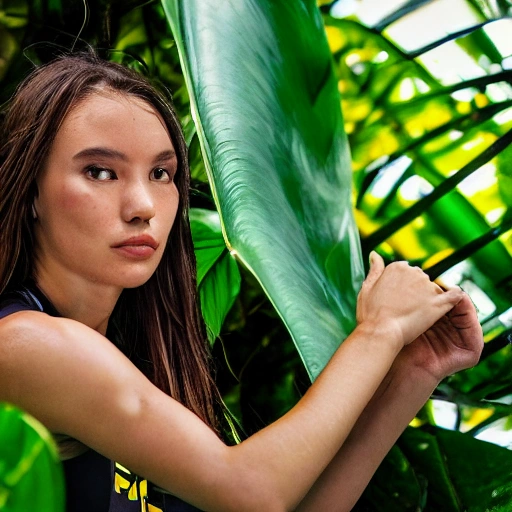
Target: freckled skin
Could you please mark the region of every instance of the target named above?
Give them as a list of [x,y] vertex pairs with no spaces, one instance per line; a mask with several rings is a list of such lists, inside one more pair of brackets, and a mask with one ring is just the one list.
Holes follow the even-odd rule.
[[[170,174],[174,173],[177,164],[175,158],[161,162],[155,162],[155,157],[163,151],[174,149],[162,120],[151,106],[133,97],[105,92],[89,97],[72,110],[65,119],[56,137],[44,169],[37,181],[38,195],[35,204],[38,217],[35,230],[36,240],[36,267],[39,273],[50,274],[58,279],[86,280],[119,289],[141,285],[152,275],[160,260],[176,214],[179,199],[177,189],[173,182],[152,179],[150,172],[156,167],[166,169]],[[112,245],[141,234],[149,234],[160,244],[152,258],[142,260],[127,259],[112,249]],[[79,152],[90,147],[108,148],[123,154],[126,158],[101,158],[73,159]],[[94,179],[83,170],[90,165],[113,170],[117,179]]]

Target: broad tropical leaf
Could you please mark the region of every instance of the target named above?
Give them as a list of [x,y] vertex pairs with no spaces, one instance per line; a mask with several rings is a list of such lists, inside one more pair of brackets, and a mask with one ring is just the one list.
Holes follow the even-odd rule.
[[377,471],[370,485],[365,492],[361,501],[354,511],[371,510],[377,512],[416,512],[420,510],[426,512],[505,512],[511,509],[512,486],[510,484],[510,475],[512,471],[512,451],[473,438],[469,435],[428,426],[425,430],[418,428],[408,428]]
[[428,479],[430,490],[427,510],[482,512],[500,507],[508,503],[509,511],[512,491],[510,476],[512,472],[512,451],[483,441],[477,440],[468,435],[437,428],[428,433],[421,430],[409,428],[398,443],[418,474]]
[[0,404],[0,510],[8,512],[26,512],[30,510],[45,512],[64,512],[64,481],[57,450],[49,432],[36,420],[27,414],[8,404]]
[[257,277],[290,331],[311,377],[316,377],[339,344],[354,327],[356,294],[363,276],[358,234],[352,215],[351,200],[351,164],[341,116],[337,87],[321,17],[313,0],[286,2],[243,0],[235,2],[212,0],[162,0],[176,40],[190,96],[198,134],[228,247]]
[[222,325],[227,315],[240,291],[241,278],[237,263],[226,248],[222,234],[219,216],[217,212],[193,207],[190,211],[191,227],[197,263],[197,278],[202,312],[207,328],[209,340],[212,344],[220,333]]
[[[414,470],[402,451],[399,447],[395,445],[381,464],[374,476],[371,484],[365,491],[363,497],[355,508],[353,512],[365,512],[371,510],[371,512],[416,512],[423,509],[426,494],[425,481],[418,478]],[[448,506],[443,512],[453,512]],[[367,508],[369,503],[372,508]]]

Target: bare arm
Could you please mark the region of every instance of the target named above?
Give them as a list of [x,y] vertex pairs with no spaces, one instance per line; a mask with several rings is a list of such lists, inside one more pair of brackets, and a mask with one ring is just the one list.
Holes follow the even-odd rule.
[[[228,448],[192,413],[153,386],[111,343],[94,331],[72,320],[52,318],[38,312],[20,312],[4,319],[0,325],[0,400],[10,401],[30,412],[55,432],[66,433],[206,511],[275,511],[293,510],[303,498],[344,442],[358,418],[386,375],[401,348],[416,337],[461,299],[458,291],[443,293],[406,265],[394,265],[377,275],[370,276],[365,285],[367,296],[365,305],[372,316],[364,320],[336,353],[327,367],[298,405],[281,419],[237,446]],[[405,281],[416,291],[404,301],[402,289],[392,283]],[[305,457],[308,461],[307,468],[302,463]]]
[[298,512],[325,510],[332,512],[342,512],[351,510],[383,458],[443,378],[455,372],[477,364],[483,345],[482,331],[474,308],[469,298],[465,295],[460,303],[450,312],[417,340],[403,349],[393,364],[390,371],[356,423],[348,438],[328,467],[317,481],[299,507]]
[[349,512],[361,495],[380,463],[406,427],[421,407],[428,399],[435,386],[433,382],[426,380],[418,383],[414,375],[392,368],[355,425],[347,440],[298,508],[298,512],[325,510],[331,512]]

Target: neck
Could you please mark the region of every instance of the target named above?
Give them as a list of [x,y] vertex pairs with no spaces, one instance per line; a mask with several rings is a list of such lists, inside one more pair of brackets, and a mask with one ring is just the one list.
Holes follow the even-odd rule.
[[37,268],[35,274],[35,281],[37,285],[63,317],[69,318],[78,321],[104,335],[106,334],[109,318],[120,296],[122,289],[89,281],[80,276],[65,274],[65,277],[57,277],[46,268]]

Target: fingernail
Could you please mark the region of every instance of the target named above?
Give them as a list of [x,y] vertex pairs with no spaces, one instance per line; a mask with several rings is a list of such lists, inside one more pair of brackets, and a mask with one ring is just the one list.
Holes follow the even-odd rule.
[[371,251],[370,254],[370,267],[374,265],[376,265],[377,259],[379,256],[377,252],[375,251]]

